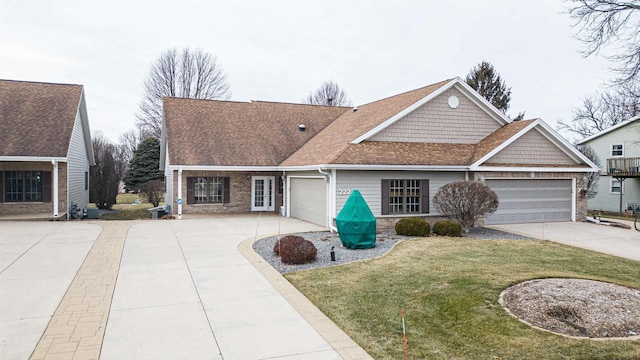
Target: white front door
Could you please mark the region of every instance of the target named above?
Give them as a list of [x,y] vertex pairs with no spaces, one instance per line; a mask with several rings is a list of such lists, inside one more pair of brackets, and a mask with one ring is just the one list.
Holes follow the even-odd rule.
[[275,207],[275,176],[252,176],[252,200],[251,211],[274,211]]

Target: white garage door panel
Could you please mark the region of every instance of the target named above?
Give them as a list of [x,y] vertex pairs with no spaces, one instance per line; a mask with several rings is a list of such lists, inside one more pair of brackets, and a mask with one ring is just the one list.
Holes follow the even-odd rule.
[[572,213],[572,180],[539,180],[513,179],[511,180],[487,180],[486,184],[496,192],[500,202],[498,210],[494,213],[487,216],[485,220],[486,224],[497,224],[561,221],[570,221]]
[[290,178],[290,204],[291,208],[290,213],[291,217],[296,218],[326,227],[326,204],[327,200],[326,191],[326,184],[324,179]]

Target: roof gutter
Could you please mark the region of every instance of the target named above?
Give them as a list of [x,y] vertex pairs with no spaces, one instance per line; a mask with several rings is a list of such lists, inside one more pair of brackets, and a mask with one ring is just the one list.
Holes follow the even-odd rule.
[[26,162],[46,162],[48,163],[52,161],[61,162],[68,162],[68,157],[47,157],[25,156],[0,156],[0,161]]

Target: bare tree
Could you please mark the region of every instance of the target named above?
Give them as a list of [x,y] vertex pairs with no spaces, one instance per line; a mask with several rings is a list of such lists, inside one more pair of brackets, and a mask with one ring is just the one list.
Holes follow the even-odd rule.
[[[595,197],[598,192],[599,186],[599,172],[592,172],[587,175],[587,185],[584,191],[588,199]],[[595,151],[591,146],[585,145],[578,145],[577,148],[581,153],[599,167],[601,167],[601,163],[599,158]]]
[[230,87],[221,66],[217,62],[217,58],[209,53],[199,49],[194,51],[185,47],[180,54],[175,48],[165,51],[152,66],[144,83],[144,96],[139,105],[139,110],[136,116],[141,138],[152,136],[160,138],[162,122],[162,97],[177,97],[199,99],[228,99],[230,95]]
[[351,106],[351,101],[345,91],[340,88],[338,84],[331,81],[326,81],[316,90],[311,92],[303,101],[305,104],[332,106]]
[[165,191],[165,185],[163,181],[159,180],[151,180],[146,183],[142,186],[141,193],[146,197],[148,202],[152,204],[155,207],[157,207],[163,198]]
[[588,137],[640,114],[640,87],[636,81],[631,81],[601,93],[589,96],[584,99],[581,108],[574,109],[574,116],[572,120],[568,121],[559,121],[557,126],[559,130],[565,130],[583,137]]
[[101,209],[110,209],[116,202],[119,187],[119,183],[122,178],[124,169],[126,168],[126,164],[117,155],[117,147],[99,132],[96,132],[92,139],[92,145],[95,158],[96,164],[90,168],[90,199]]
[[457,181],[442,186],[435,194],[433,201],[440,213],[448,218],[459,222],[465,232],[482,216],[488,213],[492,213],[497,210],[499,203],[496,193],[483,183],[475,181]]
[[615,64],[612,68],[619,76],[615,83],[621,84],[637,78],[640,73],[640,11],[640,3],[632,0],[572,0],[573,4],[569,7],[568,12],[571,18],[575,20],[574,27],[578,28],[577,38],[587,46],[582,54],[586,57],[598,53],[605,48],[613,48],[615,53],[606,57]]

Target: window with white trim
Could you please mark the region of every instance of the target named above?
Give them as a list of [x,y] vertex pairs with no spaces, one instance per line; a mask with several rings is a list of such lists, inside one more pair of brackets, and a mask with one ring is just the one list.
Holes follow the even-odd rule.
[[620,181],[616,179],[612,178],[611,180],[610,178],[610,193],[615,194],[619,194],[624,191],[623,186],[623,182]]
[[229,202],[230,185],[229,177],[187,177],[187,204],[223,204]]
[[611,156],[614,157],[619,157],[624,156],[624,144],[612,144],[611,147]]

